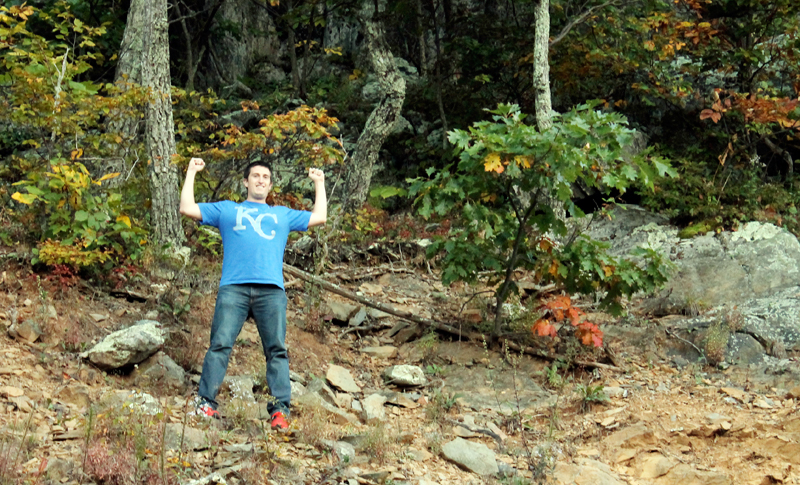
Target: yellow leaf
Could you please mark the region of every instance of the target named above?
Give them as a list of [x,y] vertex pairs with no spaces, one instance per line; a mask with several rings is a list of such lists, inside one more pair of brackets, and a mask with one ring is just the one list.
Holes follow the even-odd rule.
[[504,167],[500,159],[499,153],[492,152],[484,158],[485,164],[485,171],[494,171],[499,174],[504,171]]
[[130,228],[132,227],[131,222],[129,217],[124,215],[119,215],[116,219],[117,222],[121,222],[128,226]]
[[71,160],[75,160],[80,159],[83,155],[84,151],[81,147],[77,149],[72,151],[71,154],[70,158]]
[[24,204],[29,205],[39,197],[33,194],[22,194],[17,192],[12,195],[12,199],[16,200]]
[[517,165],[526,168],[530,168],[531,166],[531,157],[525,156],[516,156],[515,159]]
[[110,173],[105,175],[98,180],[98,182],[102,182],[106,180],[112,179],[120,175],[119,171],[115,173]]

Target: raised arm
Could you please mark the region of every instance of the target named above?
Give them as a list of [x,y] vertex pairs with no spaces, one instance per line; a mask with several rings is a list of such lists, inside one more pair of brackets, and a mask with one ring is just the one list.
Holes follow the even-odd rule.
[[194,183],[197,172],[202,171],[205,166],[204,160],[197,158],[192,158],[189,163],[184,184],[181,193],[180,206],[179,213],[196,220],[202,220],[202,214],[199,205],[195,202],[194,189]]
[[324,224],[327,219],[327,202],[326,191],[324,183],[324,173],[320,170],[312,167],[309,171],[309,177],[314,182],[315,190],[315,202],[309,222],[308,227],[312,227]]

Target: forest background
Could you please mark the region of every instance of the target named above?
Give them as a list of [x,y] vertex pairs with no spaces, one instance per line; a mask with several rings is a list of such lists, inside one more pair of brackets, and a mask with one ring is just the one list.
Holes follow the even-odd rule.
[[[795,161],[800,154],[800,4],[792,0],[473,1],[419,0],[378,2],[278,0],[134,1],[85,0],[21,2],[10,0],[0,9],[0,239],[15,259],[73,282],[78,276],[116,284],[121,274],[159,265],[180,265],[188,247],[212,257],[220,252],[219,235],[180,219],[177,203],[181,176],[190,157],[201,156],[209,163],[197,184],[198,200],[242,199],[240,168],[259,158],[275,164],[275,203],[310,208],[307,167],[325,166],[332,204],[328,226],[314,233],[318,261],[325,261],[333,244],[429,239],[428,255],[439,258],[444,282],[484,280],[494,287],[497,306],[516,291],[514,269],[528,268],[542,284],[556,283],[571,293],[601,292],[601,304],[619,312],[620,297],[655,287],[666,279],[668,267],[653,251],[626,261],[609,257],[602,246],[569,230],[569,218],[624,201],[665,213],[684,228],[683,236],[731,228],[750,220],[768,221],[800,232]],[[594,328],[579,329],[583,342],[591,344]],[[502,324],[498,310],[493,332],[499,334]],[[541,324],[539,334],[553,331]]]

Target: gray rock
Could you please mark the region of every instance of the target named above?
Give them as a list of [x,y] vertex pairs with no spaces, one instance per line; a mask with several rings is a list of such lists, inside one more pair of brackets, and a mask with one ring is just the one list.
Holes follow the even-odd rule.
[[290,371],[290,380],[296,382],[305,386],[307,382],[306,378],[300,374],[294,371]]
[[187,426],[180,423],[167,423],[165,430],[165,448],[174,450],[195,451],[206,449],[209,445],[209,441],[205,431]]
[[294,404],[307,409],[311,413],[322,413],[335,424],[343,425],[350,424],[358,424],[359,420],[355,415],[341,410],[329,403],[325,401],[316,393],[308,393],[294,400]]
[[184,370],[167,355],[160,351],[137,366],[137,368],[130,374],[136,386],[141,387],[147,386],[181,393],[186,387],[186,374]]
[[8,333],[12,338],[32,343],[39,339],[39,338],[43,333],[38,324],[33,319],[27,319],[20,323],[15,323],[8,327]]
[[134,413],[153,416],[162,412],[162,408],[158,400],[149,394],[137,391],[119,390],[115,390],[107,393],[100,398],[101,408],[113,409],[116,411],[123,410]]
[[628,205],[626,210],[616,210],[612,221],[599,217],[587,234],[596,239],[613,243],[608,252],[618,256],[627,256],[635,247],[649,247],[663,254],[675,263],[677,270],[671,277],[660,296],[650,302],[650,309],[663,313],[677,313],[684,310],[695,311],[728,303],[737,304],[743,301],[770,296],[784,289],[800,285],[800,242],[786,230],[773,225],[755,222],[745,223],[737,232],[710,233],[682,241],[678,236],[678,228],[667,226],[665,219]]
[[361,388],[356,383],[349,371],[343,367],[331,364],[326,373],[326,378],[331,385],[343,391],[353,393],[361,392]]
[[327,384],[325,380],[318,378],[314,378],[309,384],[306,391],[310,393],[315,393],[319,395],[324,400],[331,404],[331,405],[338,406],[338,404],[335,393],[333,391]]
[[372,394],[364,399],[362,403],[364,421],[369,424],[377,423],[386,420],[386,414],[384,406],[387,400],[386,397],[380,394]]
[[386,383],[401,386],[422,386],[427,384],[427,380],[422,369],[420,367],[411,365],[397,365],[386,368],[383,375]]
[[332,314],[334,320],[341,322],[348,322],[353,314],[358,311],[359,307],[350,303],[334,301],[327,301],[327,306],[330,314]]
[[352,327],[357,327],[361,325],[365,321],[367,316],[367,312],[364,307],[360,307],[356,313],[348,320],[348,325]]
[[307,388],[298,382],[294,381],[290,381],[291,389],[291,396],[294,398],[298,397],[307,393]]
[[252,69],[254,77],[260,82],[267,84],[280,84],[286,80],[286,73],[279,67],[269,62],[256,64]]
[[74,467],[74,462],[59,458],[50,458],[45,469],[45,474],[53,483],[62,481],[72,474]]
[[442,446],[442,452],[445,458],[465,468],[474,473],[484,476],[489,476],[496,475],[499,471],[494,452],[485,445],[480,443],[474,443],[457,437],[456,439]]
[[256,401],[253,390],[255,384],[253,380],[250,376],[226,376],[223,381],[221,388],[228,391],[233,397],[241,399],[245,401],[252,402]]
[[80,355],[87,359],[100,368],[106,370],[119,368],[128,365],[140,363],[161,349],[165,341],[164,333],[157,321],[143,320],[130,327],[113,333],[107,336],[90,350]]
[[334,454],[338,457],[340,461],[352,463],[356,457],[356,451],[354,446],[347,442],[342,441],[322,440],[323,444],[332,450]]

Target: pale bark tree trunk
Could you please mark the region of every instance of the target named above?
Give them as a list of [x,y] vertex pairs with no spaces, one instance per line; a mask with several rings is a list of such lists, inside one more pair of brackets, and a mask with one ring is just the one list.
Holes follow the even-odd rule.
[[[133,0],[130,6],[119,54],[115,77],[115,81],[125,92],[128,84],[142,85],[142,68],[145,24],[148,15],[147,10],[147,0]],[[117,145],[117,155],[99,167],[99,176],[109,173],[121,173],[121,176],[103,182],[108,187],[118,187],[125,181],[127,174],[127,169],[125,157],[127,148],[134,145],[139,134],[140,120],[135,114],[139,112],[127,113],[116,109],[111,115],[111,120],[108,126],[108,132],[118,134],[123,141]]]
[[168,244],[174,247],[180,246],[185,240],[179,213],[179,183],[177,171],[172,162],[172,157],[176,152],[173,116],[170,90],[171,86],[168,37],[167,0],[133,0],[148,2],[147,19],[143,33],[143,52],[145,56],[142,65],[142,84],[150,90],[150,100],[146,108],[145,138],[149,161],[148,170],[151,194],[151,235],[154,243],[160,246]]
[[552,108],[549,75],[549,39],[550,27],[549,0],[538,0],[534,7],[535,19],[533,87],[535,96],[535,110],[537,125],[540,131],[547,131],[552,125],[552,118],[551,114]]
[[360,13],[365,39],[364,44],[369,56],[372,68],[383,92],[383,96],[369,117],[356,145],[347,177],[347,190],[348,198],[345,202],[345,209],[350,212],[360,207],[366,201],[375,163],[383,143],[392,130],[400,114],[404,100],[406,87],[404,79],[400,76],[390,50],[386,41],[382,22],[377,18],[378,14],[374,1],[364,0]]

